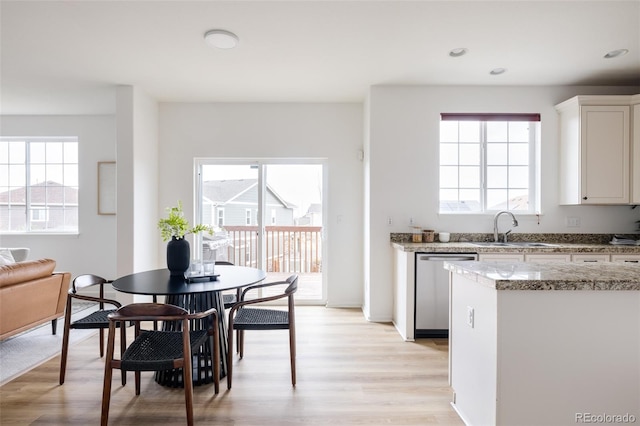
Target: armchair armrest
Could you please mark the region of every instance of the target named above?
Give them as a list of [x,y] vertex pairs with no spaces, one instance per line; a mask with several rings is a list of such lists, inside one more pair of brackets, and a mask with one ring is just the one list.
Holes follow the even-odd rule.
[[[297,283],[298,275],[293,275],[283,281],[279,281],[270,283],[260,283],[247,286],[243,291],[237,303],[231,308],[230,315],[231,315],[240,308],[246,305],[260,303],[279,299],[291,296],[297,289]],[[282,285],[287,285],[286,289],[281,293],[275,295],[253,299],[245,300],[245,296],[249,291],[267,287],[279,286]]]
[[115,300],[85,295],[77,293],[73,293],[72,291],[69,291],[69,295],[74,298],[93,302],[107,304],[115,306],[116,308],[120,308],[122,305],[121,303]]
[[247,287],[243,290],[238,301],[234,307],[241,307],[245,305],[266,302],[283,298],[288,296],[288,293],[285,291],[281,293],[275,295],[253,299],[246,300],[245,297],[248,292],[254,290],[267,287],[271,287],[281,285],[286,285],[290,284],[286,281],[279,281],[279,282],[255,284]]

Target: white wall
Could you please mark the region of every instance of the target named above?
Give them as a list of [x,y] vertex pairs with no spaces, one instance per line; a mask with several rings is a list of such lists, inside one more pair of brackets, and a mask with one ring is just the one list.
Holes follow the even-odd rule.
[[153,248],[163,245],[157,228],[158,214],[158,153],[158,105],[156,101],[138,89],[134,93],[134,145],[133,149],[134,167],[134,196],[133,205],[135,252],[133,270],[137,272],[166,266],[165,257],[158,257],[158,251]]
[[[117,91],[117,165],[118,169],[117,244],[117,277],[136,272],[164,267],[158,256],[158,248],[162,244],[156,226],[158,217],[158,107],[157,102],[138,88],[131,86],[118,86]],[[118,300],[125,303],[150,299],[144,296],[134,296],[117,293]]]
[[363,276],[364,280],[363,303],[362,308],[367,318],[370,318],[371,307],[370,306],[371,297],[369,297],[371,279],[370,274],[372,270],[370,263],[371,257],[370,232],[371,224],[371,191],[370,148],[371,111],[370,106],[370,94],[368,94],[364,104],[365,112],[363,121],[364,131],[364,140],[363,144],[364,148],[364,168],[363,172],[364,182],[363,193],[364,191],[363,204],[364,211],[363,214],[363,257],[364,255],[363,264]]
[[[117,231],[115,235],[117,242],[117,273],[118,277],[134,272],[134,244],[135,240],[134,227],[134,155],[134,87],[122,85],[117,87],[116,94],[116,104],[117,136],[116,140],[117,164]],[[128,300],[120,300],[124,303],[133,301],[129,298]]]
[[[438,215],[438,164],[439,121],[441,112],[517,112],[540,113],[542,122],[541,160],[542,214],[539,220],[536,216],[518,216],[520,226],[513,232],[540,233],[612,233],[633,232],[636,228],[634,222],[640,219],[640,212],[627,206],[558,206],[558,121],[554,105],[578,94],[631,94],[639,92],[639,88],[591,87],[486,87],[373,86],[369,95],[370,106],[368,153],[370,176],[369,205],[370,223],[368,227],[370,257],[364,261],[370,268],[364,275],[370,279],[369,290],[365,295],[365,315],[372,320],[390,320],[392,316],[392,254],[388,238],[391,232],[410,232],[409,217],[413,218],[418,225],[439,231],[462,232],[492,232],[493,223],[491,215]],[[566,228],[565,221],[566,216],[581,217],[581,228]],[[393,225],[388,225],[388,217],[393,218]]]
[[362,104],[281,104],[277,103],[223,104],[161,103],[159,122],[160,135],[159,158],[159,216],[164,214],[164,208],[175,204],[178,199],[183,201],[186,217],[193,218],[194,157],[229,158],[326,158],[328,163],[327,218],[326,239],[327,243],[326,275],[329,306],[361,306],[363,295],[362,279],[363,205],[363,181],[362,164],[357,155],[363,144]]
[[61,116],[0,116],[0,127],[2,136],[79,136],[79,202],[81,207],[79,213],[79,235],[0,235],[0,246],[27,247],[31,249],[29,259],[51,258],[57,261],[56,270],[68,271],[74,275],[90,273],[113,278],[116,274],[116,216],[97,215],[97,162],[102,161],[112,161],[116,159],[115,148],[116,131],[115,126],[115,117],[111,115],[65,115]]
[[118,276],[134,272],[158,268],[163,266],[158,259],[159,233],[155,227],[159,218],[157,213],[158,203],[157,197],[158,191],[157,175],[158,165],[158,103],[139,89],[131,86],[119,86],[117,92],[118,139],[117,143],[118,165]]

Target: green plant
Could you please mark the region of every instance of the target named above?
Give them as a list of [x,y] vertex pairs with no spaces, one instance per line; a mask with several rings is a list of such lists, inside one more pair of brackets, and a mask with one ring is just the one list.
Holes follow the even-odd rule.
[[209,235],[214,235],[214,230],[212,226],[199,224],[190,228],[188,221],[184,216],[182,203],[179,199],[177,206],[166,208],[169,217],[158,220],[158,229],[160,229],[163,241],[167,241],[175,237],[177,239],[183,239],[186,234],[207,231]]

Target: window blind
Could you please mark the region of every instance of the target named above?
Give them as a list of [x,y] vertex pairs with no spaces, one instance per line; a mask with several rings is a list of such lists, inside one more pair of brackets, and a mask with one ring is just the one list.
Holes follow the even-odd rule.
[[522,121],[537,122],[541,121],[540,114],[536,113],[441,113],[441,120],[444,121]]

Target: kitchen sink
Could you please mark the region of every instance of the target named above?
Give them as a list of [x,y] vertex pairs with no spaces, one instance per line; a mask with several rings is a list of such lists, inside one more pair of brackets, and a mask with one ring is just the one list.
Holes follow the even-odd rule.
[[511,242],[509,243],[505,243],[508,245],[526,247],[558,247],[556,246],[558,245],[554,244],[539,242]]
[[470,244],[478,246],[509,246],[513,245],[511,243],[495,242],[471,242]]
[[478,246],[482,246],[505,247],[557,247],[557,245],[548,243],[540,242],[480,242],[473,242],[469,244]]

